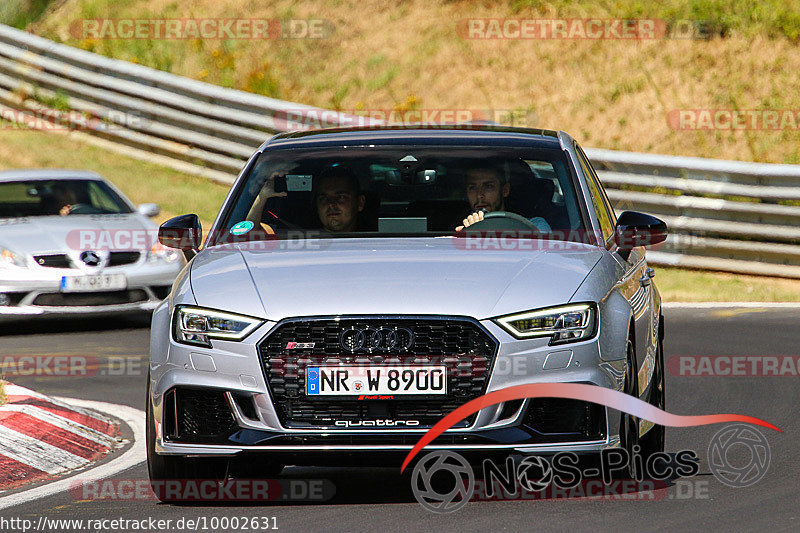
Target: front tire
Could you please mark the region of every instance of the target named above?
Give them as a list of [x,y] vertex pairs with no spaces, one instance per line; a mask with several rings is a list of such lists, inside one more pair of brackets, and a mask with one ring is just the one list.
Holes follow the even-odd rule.
[[[656,352],[657,359],[653,376],[649,398],[649,403],[654,406],[665,411],[665,379],[664,366],[663,339],[660,334]],[[650,456],[656,453],[664,452],[665,448],[665,427],[660,425],[655,425],[642,437],[641,442],[642,449],[641,454],[645,460]]]
[[[626,468],[620,472],[621,477],[626,477],[629,479],[636,479],[636,463],[634,459],[635,455],[640,454],[639,419],[632,415],[622,412],[621,416],[619,429],[620,435],[620,447],[626,450],[628,457],[628,463]],[[627,346],[627,360],[628,370],[625,381],[625,393],[638,399],[638,375],[636,363],[634,347],[632,341],[628,339]]]

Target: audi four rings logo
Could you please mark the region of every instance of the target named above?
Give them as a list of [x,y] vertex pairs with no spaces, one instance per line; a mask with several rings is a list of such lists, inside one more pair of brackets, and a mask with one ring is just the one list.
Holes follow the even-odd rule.
[[414,340],[414,334],[410,329],[405,327],[395,328],[384,327],[378,328],[366,327],[368,328],[350,328],[341,333],[340,338],[340,343],[343,349],[350,352],[355,352],[361,350],[365,350],[369,352],[384,351],[396,351],[403,352],[409,350],[413,344]]

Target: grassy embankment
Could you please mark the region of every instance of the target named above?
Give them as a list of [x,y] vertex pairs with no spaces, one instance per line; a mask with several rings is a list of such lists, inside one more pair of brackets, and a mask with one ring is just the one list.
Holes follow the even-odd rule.
[[[409,0],[388,5],[384,0],[345,0],[321,3],[311,0],[282,0],[266,3],[243,0],[196,0],[189,5],[169,0],[60,0],[41,11],[47,0],[10,0],[12,4],[32,6],[29,10],[6,7],[5,18],[41,35],[89,50],[217,84],[293,101],[346,110],[494,110],[513,123],[565,130],[590,147],[783,163],[800,163],[800,131],[675,131],[666,123],[669,111],[685,109],[800,109],[796,72],[800,71],[800,0],[666,0],[655,5],[632,0],[570,1],[519,0],[502,2]],[[462,38],[456,21],[479,17],[516,18],[650,18],[705,21],[701,27],[708,39],[606,40],[479,40]],[[194,39],[170,40],[89,38],[81,32],[81,19],[154,19],[187,18],[323,19],[333,31],[324,39]]]
[[[398,3],[388,10],[383,0],[343,1],[323,5],[310,0],[280,1],[267,5],[241,0],[198,0],[189,7],[166,0],[9,0],[0,7],[0,20],[93,51],[226,86],[323,107],[350,110],[465,109],[502,111],[513,123],[568,130],[587,146],[638,151],[785,163],[800,163],[800,134],[796,131],[677,131],[670,128],[665,117],[674,109],[800,109],[795,73],[800,69],[800,2],[772,0],[756,4],[745,0],[668,0],[655,7],[632,1],[581,2],[521,0],[494,5],[475,1],[431,2],[416,0]],[[113,179],[135,202],[156,201],[164,207],[161,219],[179,213],[196,211],[207,224],[221,202],[226,188],[164,168],[119,156],[88,145],[77,151],[69,138],[29,132],[1,132],[0,166],[64,166],[93,169]],[[455,20],[477,17],[567,18],[571,17],[692,19],[705,21],[710,39],[672,39],[638,42],[617,40],[573,41],[469,40],[458,36]],[[237,18],[323,19],[336,30],[325,39],[237,40],[154,40],[93,39],[69,32],[77,20],[89,18]],[[739,300],[800,301],[800,281],[658,268],[658,281],[666,301]]]

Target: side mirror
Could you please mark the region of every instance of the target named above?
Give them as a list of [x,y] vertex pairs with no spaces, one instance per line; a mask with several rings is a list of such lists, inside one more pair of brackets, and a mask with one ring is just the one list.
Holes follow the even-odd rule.
[[158,231],[158,241],[165,246],[182,250],[188,261],[195,255],[202,241],[202,230],[199,218],[196,214],[188,214],[172,218],[161,225]]
[[667,237],[668,231],[666,223],[654,216],[632,211],[625,211],[619,216],[615,230],[615,241],[623,258],[627,260],[633,248],[652,245],[663,242]]
[[137,213],[151,218],[157,216],[160,212],[160,208],[158,204],[152,203],[142,203],[137,208]]

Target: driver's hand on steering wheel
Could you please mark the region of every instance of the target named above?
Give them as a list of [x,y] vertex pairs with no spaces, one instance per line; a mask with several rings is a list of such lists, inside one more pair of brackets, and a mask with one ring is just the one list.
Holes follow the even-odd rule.
[[462,231],[466,227],[478,222],[484,220],[485,212],[484,210],[480,210],[470,215],[463,220],[463,225],[456,227],[454,231]]
[[69,215],[73,207],[73,205],[69,204],[68,205],[64,205],[59,211],[59,215],[61,216],[65,216]]

